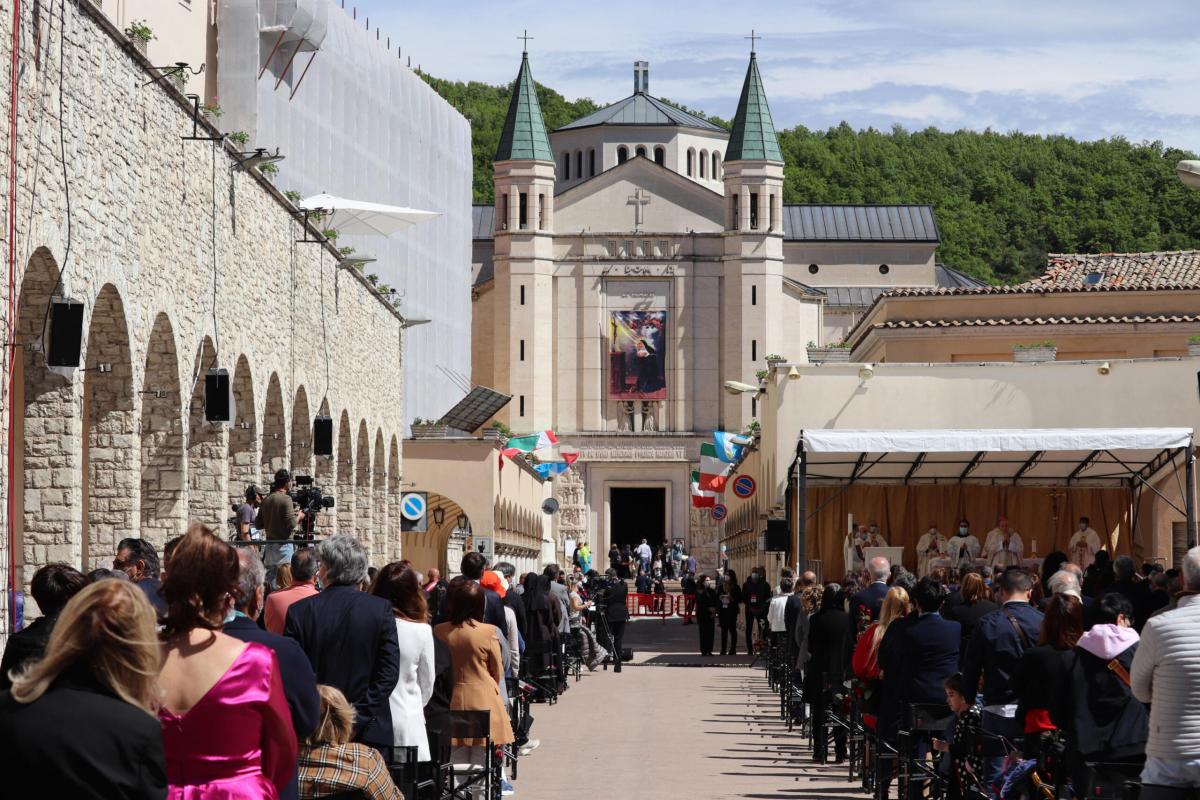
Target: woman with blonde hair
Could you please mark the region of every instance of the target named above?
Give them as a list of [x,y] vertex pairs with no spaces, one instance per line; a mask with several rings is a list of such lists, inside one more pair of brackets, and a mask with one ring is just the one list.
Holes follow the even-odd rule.
[[86,586],[66,604],[56,623],[43,658],[16,675],[11,691],[0,697],[0,770],[12,795],[81,798],[163,798],[168,788],[161,732],[157,718],[159,649],[155,634],[155,613],[141,588],[127,581],[107,579]]
[[306,800],[356,792],[367,800],[403,800],[403,795],[391,779],[388,768],[378,750],[365,744],[351,742],[356,713],[340,690],[329,685],[318,685],[320,710],[317,727],[301,748],[299,756],[299,781],[300,797]]
[[222,632],[221,627],[232,610],[241,568],[235,550],[200,525],[193,525],[174,551],[162,594],[169,607],[162,632],[163,658],[159,681],[165,693],[159,710],[171,800],[199,797],[275,800],[294,775],[298,745],[274,652],[262,644],[244,642]]
[[876,712],[880,706],[881,672],[878,661],[879,647],[889,626],[911,613],[911,602],[906,590],[894,585],[886,595],[883,601],[878,621],[872,624],[858,637],[851,663],[854,674],[863,684],[864,724],[873,729],[876,723]]

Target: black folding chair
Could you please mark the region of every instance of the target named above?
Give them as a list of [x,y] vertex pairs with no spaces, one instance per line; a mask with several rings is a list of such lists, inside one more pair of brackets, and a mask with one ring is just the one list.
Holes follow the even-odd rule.
[[393,761],[389,768],[389,772],[394,783],[401,791],[405,798],[419,798],[437,785],[436,775],[421,775],[422,768],[418,758],[419,749],[414,746],[394,747]]
[[559,666],[560,654],[557,643],[550,641],[536,641],[528,643],[522,658],[524,679],[538,690],[539,699],[543,700],[552,705],[558,700],[560,672]]
[[[490,712],[485,710],[446,711],[427,720],[427,727],[437,742],[439,752],[438,769],[439,800],[475,800],[474,790],[481,787],[487,800],[497,800],[500,796],[500,761],[490,734]],[[454,762],[453,755],[456,740],[483,740],[485,744],[476,746],[484,752],[482,763],[466,762]]]
[[[1144,765],[1140,763],[1109,763],[1084,761],[1076,776],[1082,790],[1078,795],[1089,800],[1136,800],[1143,790],[1140,780],[1140,774]],[[1193,789],[1157,786],[1144,788],[1151,790],[1145,794],[1164,800],[1168,800],[1168,796],[1177,800],[1184,800],[1190,790],[1192,798],[1200,796],[1200,791]]]
[[897,748],[899,759],[898,789],[900,798],[910,797],[910,785],[914,779],[922,781],[933,780],[940,786],[940,776],[935,768],[919,756],[919,742],[943,735],[953,715],[949,708],[943,703],[931,704],[908,704],[904,710],[905,714],[904,724],[897,737]]

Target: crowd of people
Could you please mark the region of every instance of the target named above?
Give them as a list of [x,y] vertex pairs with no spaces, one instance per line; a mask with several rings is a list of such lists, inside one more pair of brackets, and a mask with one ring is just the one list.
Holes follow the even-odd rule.
[[[765,615],[769,636],[783,647],[811,714],[815,761],[827,762],[831,741],[836,762],[847,758],[846,727],[827,728],[826,709],[853,687],[864,723],[881,741],[895,745],[899,731],[911,728],[907,716],[916,704],[943,707],[951,715],[944,734],[915,741],[917,758],[937,751],[949,798],[995,796],[1014,759],[983,755],[973,745],[979,735],[991,735],[1025,760],[1024,769],[1053,752],[1064,765],[1054,778],[1082,795],[1095,780],[1094,763],[1140,776],[1143,799],[1154,800],[1200,784],[1200,554],[1200,547],[1189,550],[1179,570],[1146,564],[1139,570],[1131,557],[1096,551],[1086,567],[1062,551],[1048,555],[1037,572],[1014,564],[1002,569],[965,563],[957,569],[934,568],[921,578],[881,557],[868,558],[861,573],[851,572],[844,581],[820,587],[811,572],[795,580],[786,572],[775,589],[767,588],[762,567],[741,588],[728,571],[715,589],[704,585],[696,601],[699,611],[722,622],[722,651],[736,644],[736,603],[746,605],[746,636],[760,623],[748,600],[765,589],[770,597]],[[711,636],[701,629],[701,652],[711,652]]]
[[[9,638],[0,667],[0,755],[9,789],[25,780],[44,796],[82,798],[318,798],[348,792],[374,800],[402,798],[395,778],[402,763],[425,775],[442,752],[454,763],[483,763],[482,747],[488,742],[527,754],[539,745],[529,735],[532,716],[512,714],[506,678],[543,680],[563,637],[577,637],[590,669],[619,653],[625,599],[616,596],[605,609],[607,642],[598,642],[583,619],[594,610],[595,584],[550,564],[543,572],[518,576],[510,563],[490,565],[478,552],[463,556],[460,576],[446,582],[435,568],[421,576],[407,560],[369,568],[367,550],[355,536],[340,535],[293,550],[288,561],[266,568],[257,546],[233,546],[198,524],[166,544],[161,562],[156,547],[142,538],[120,542],[112,566],[86,575],[65,564],[49,564],[36,572],[30,590],[42,617]],[[488,736],[442,738],[434,721],[449,711],[488,711]],[[504,796],[516,793],[506,771],[499,781]]]

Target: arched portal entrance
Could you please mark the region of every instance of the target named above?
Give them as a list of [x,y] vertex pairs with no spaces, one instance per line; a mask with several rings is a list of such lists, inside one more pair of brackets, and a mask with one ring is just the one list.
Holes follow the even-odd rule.
[[444,576],[458,574],[464,543],[471,529],[470,519],[463,507],[451,497],[434,492],[427,492],[427,529],[424,533],[407,532],[403,534],[403,557],[411,561],[417,570],[424,573],[431,567],[437,567]]

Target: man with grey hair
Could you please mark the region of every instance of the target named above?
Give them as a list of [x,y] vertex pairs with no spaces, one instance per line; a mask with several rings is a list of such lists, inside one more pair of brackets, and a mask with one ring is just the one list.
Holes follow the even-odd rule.
[[868,574],[872,582],[864,589],[853,596],[850,603],[850,622],[856,633],[861,633],[871,623],[878,619],[883,600],[888,591],[887,581],[891,574],[891,565],[888,559],[880,555],[869,560],[867,567]]
[[386,763],[391,763],[394,738],[389,699],[399,677],[399,651],[395,620],[389,601],[361,592],[357,588],[367,575],[368,558],[366,549],[359,540],[349,534],[340,534],[317,544],[318,577],[323,589],[319,594],[297,601],[288,609],[284,634],[296,640],[307,655],[316,673],[318,682],[339,688],[357,712],[353,739],[379,750]]
[[[263,562],[253,546],[238,547],[240,569],[234,612],[224,623],[223,632],[242,641],[259,643],[271,649],[275,653],[297,740],[302,741],[314,732],[319,718],[320,706],[316,677],[306,655],[294,640],[259,628],[255,620],[263,609],[265,574]],[[299,800],[297,776],[294,771],[290,782],[280,793],[280,800]]]
[[1156,800],[1180,794],[1179,790],[1200,788],[1200,660],[1195,656],[1200,650],[1200,547],[1192,547],[1185,556],[1182,567],[1185,595],[1180,597],[1175,609],[1155,616],[1146,622],[1131,668],[1131,690],[1139,701],[1150,704],[1149,739],[1145,747],[1146,763],[1141,778],[1143,784],[1142,797],[1146,800]]
[[1070,595],[1082,600],[1082,596],[1079,578],[1072,572],[1061,568],[1047,580],[1046,588],[1052,594]]

